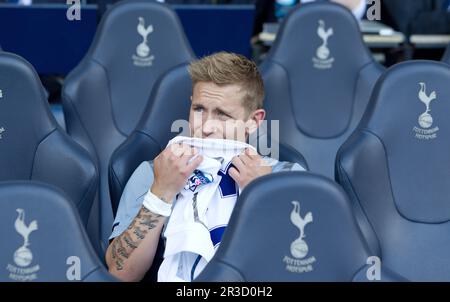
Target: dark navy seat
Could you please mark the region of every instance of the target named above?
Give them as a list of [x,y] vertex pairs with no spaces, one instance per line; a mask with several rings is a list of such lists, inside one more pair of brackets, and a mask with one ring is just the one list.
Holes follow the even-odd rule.
[[156,81],[160,76],[173,67],[189,62],[194,56],[184,34],[183,29],[176,14],[169,6],[153,1],[123,1],[113,6],[103,16],[90,49],[82,61],[69,75],[63,88],[63,103],[67,132],[97,159],[100,172],[100,187],[99,204],[92,214],[92,228],[100,227],[101,242],[104,250],[111,231],[113,217],[108,186],[108,166],[111,154],[133,131],[149,103],[149,97]]
[[447,63],[450,64],[450,43],[449,46],[448,46],[444,55],[442,59],[442,61]]
[[[156,85],[150,98],[152,105],[147,107],[138,126],[121,146],[117,148],[111,158],[109,170],[109,182],[112,206],[115,215],[122,193],[127,181],[136,168],[144,161],[154,159],[165,147],[170,139],[177,135],[181,131],[189,131],[187,123],[189,115],[190,102],[190,97],[192,93],[191,80],[188,71],[188,64],[177,67],[165,74]],[[176,125],[177,119],[185,128],[181,129],[177,128],[172,129],[172,124]]]
[[358,24],[352,13],[342,6],[332,3],[317,2],[303,5],[292,10],[286,18],[278,31],[276,41],[261,66],[261,71],[265,82],[267,119],[280,121],[279,142],[295,149],[304,156],[311,171],[333,178],[335,157],[337,150],[358,124],[366,108],[372,88],[384,69],[374,59],[362,39]]
[[0,182],[0,211],[2,215],[0,222],[0,244],[2,248],[0,252],[0,281],[56,281],[60,282],[75,281],[116,281],[103,266],[93,250],[76,209],[65,193],[53,186],[33,181],[12,181],[10,182]]
[[50,110],[43,87],[38,76],[31,65],[19,56],[5,52],[1,52],[0,58],[0,181],[17,180],[34,180],[51,184],[61,189],[66,193],[77,208],[83,221],[87,222],[98,184],[98,174],[94,163],[88,153],[76,143],[59,127]]
[[51,111],[60,127],[65,131],[66,127],[65,125],[64,112],[61,104],[50,104]]
[[[245,188],[239,198],[219,248],[213,258],[195,281],[291,281],[368,281],[367,273],[370,269],[371,254],[355,220],[351,204],[343,190],[328,178],[307,172],[283,172],[259,178]],[[387,269],[379,266],[380,281],[403,281],[404,279]]]
[[450,138],[448,134],[450,130],[450,68],[444,63],[428,61],[415,61],[398,64],[385,73],[375,87],[370,105],[357,130],[346,142],[339,151],[336,164],[338,182],[342,185],[352,199],[361,228],[368,239],[372,253],[380,256],[383,264],[410,280],[417,281],[450,281]]

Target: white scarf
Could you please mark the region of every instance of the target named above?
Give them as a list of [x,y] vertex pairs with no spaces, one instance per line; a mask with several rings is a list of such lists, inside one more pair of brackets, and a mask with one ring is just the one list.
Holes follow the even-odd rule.
[[223,228],[227,225],[236,201],[237,195],[225,196],[219,187],[222,178],[230,164],[233,157],[243,152],[245,148],[250,148],[256,151],[252,146],[238,141],[217,139],[199,139],[179,136],[171,140],[167,145],[182,143],[195,147],[203,157],[203,161],[190,177],[185,187],[177,196],[171,215],[164,233],[166,244],[163,262],[160,267],[158,274],[158,281],[166,282],[173,281],[190,281],[197,276],[206,264],[213,256],[218,245],[214,246],[212,239],[212,232],[219,227]]

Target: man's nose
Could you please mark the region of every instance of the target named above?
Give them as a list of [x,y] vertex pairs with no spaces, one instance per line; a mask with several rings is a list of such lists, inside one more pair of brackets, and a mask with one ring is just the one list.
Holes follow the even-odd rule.
[[204,120],[202,130],[203,135],[206,136],[212,135],[214,133],[218,131],[218,122],[210,118],[208,118]]

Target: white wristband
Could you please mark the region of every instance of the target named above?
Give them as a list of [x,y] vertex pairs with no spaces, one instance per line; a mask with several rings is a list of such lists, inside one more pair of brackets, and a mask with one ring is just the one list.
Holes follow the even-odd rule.
[[164,201],[159,198],[149,190],[146,195],[143,202],[143,206],[150,211],[155,214],[167,217],[171,215],[172,209],[172,205]]

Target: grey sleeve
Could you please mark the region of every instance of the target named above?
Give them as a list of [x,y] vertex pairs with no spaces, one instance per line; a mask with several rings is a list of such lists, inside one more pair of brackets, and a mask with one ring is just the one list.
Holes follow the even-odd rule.
[[122,194],[115,220],[113,225],[113,229],[110,240],[122,234],[137,215],[142,206],[145,195],[153,183],[154,178],[153,169],[153,163],[146,161],[140,164],[128,181]]

